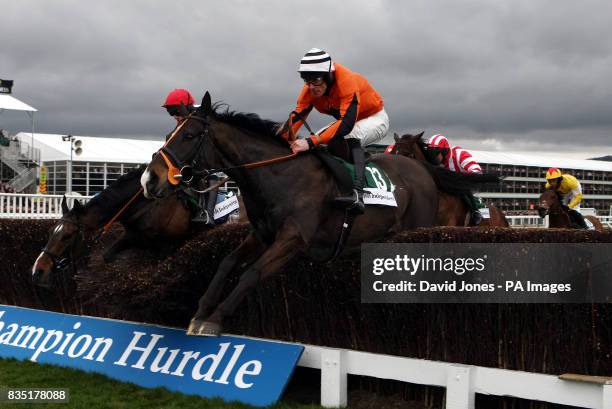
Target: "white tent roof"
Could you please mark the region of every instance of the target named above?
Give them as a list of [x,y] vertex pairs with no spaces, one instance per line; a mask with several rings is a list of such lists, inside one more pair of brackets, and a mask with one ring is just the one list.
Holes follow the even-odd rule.
[[[80,136],[74,138],[81,140],[83,152],[80,156],[73,155],[73,160],[79,162],[106,162],[145,163],[150,161],[152,154],[158,150],[163,144],[163,140],[145,140],[121,138],[111,138]],[[558,167],[562,169],[580,169],[612,172],[612,162],[589,160],[584,160],[562,157],[548,157],[532,155],[528,155],[521,153],[508,153],[496,151],[485,151],[469,150],[479,163],[501,164],[545,167]],[[34,147],[41,149],[41,161],[69,160],[70,156],[70,143],[62,141],[62,135],[54,134],[45,134],[35,133],[34,138]],[[31,138],[31,133],[21,131],[17,136],[25,142],[30,144]]]
[[[120,138],[112,138],[81,136],[73,135],[76,139],[81,140],[82,155],[73,155],[73,162],[106,162],[129,163],[147,163],[151,160],[152,154],[158,150],[163,144],[164,140],[144,140]],[[67,135],[34,133],[34,147],[41,150],[41,162],[66,160],[70,159],[70,152],[71,144],[62,140],[62,136]],[[26,132],[21,132],[16,137],[29,144],[33,134]]]
[[25,111],[36,112],[38,110],[8,94],[0,94],[0,109]]
[[587,160],[568,158],[560,156],[554,157],[550,157],[512,153],[508,153],[496,151],[479,151],[469,150],[478,163],[498,164],[503,164],[523,166],[534,166],[547,168],[550,167],[557,167],[563,170],[570,169],[577,169],[601,171],[605,171],[612,172],[612,162],[607,161]]

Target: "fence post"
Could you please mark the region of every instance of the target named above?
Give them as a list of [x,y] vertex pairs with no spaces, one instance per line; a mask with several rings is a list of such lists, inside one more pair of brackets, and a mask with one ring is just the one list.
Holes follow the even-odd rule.
[[326,349],[321,352],[321,406],[326,407],[345,407],[347,404],[347,382],[346,359],[346,352],[338,349]]
[[472,379],[477,368],[467,366],[451,365],[447,371],[446,396],[446,409],[474,409],[475,405],[475,392],[473,386]]
[[603,393],[602,402],[602,409],[612,409],[612,384],[607,382],[603,385],[602,391],[603,389],[602,395]]

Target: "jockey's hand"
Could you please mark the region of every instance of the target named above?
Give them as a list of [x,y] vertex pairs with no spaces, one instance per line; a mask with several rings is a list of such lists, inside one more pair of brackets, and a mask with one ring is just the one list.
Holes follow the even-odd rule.
[[290,146],[293,153],[296,154],[300,152],[309,150],[309,146],[307,140],[305,139],[298,139],[290,143]]

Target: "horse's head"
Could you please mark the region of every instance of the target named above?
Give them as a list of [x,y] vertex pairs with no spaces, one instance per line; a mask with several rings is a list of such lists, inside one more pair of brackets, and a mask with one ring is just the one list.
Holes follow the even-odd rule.
[[548,215],[557,210],[561,208],[557,193],[551,189],[547,189],[540,195],[538,207],[538,215],[542,218]]
[[52,273],[63,270],[70,266],[82,252],[83,248],[83,227],[81,223],[81,218],[84,208],[77,199],[75,200],[73,208],[69,211],[65,195],[61,203],[62,209],[62,217],[59,222],[52,228],[49,239],[42,251],[36,260],[32,268],[32,279],[34,284],[46,287],[52,286]]
[[168,196],[174,188],[182,184],[189,184],[193,178],[196,167],[196,162],[202,160],[207,137],[209,124],[208,120],[212,111],[212,107],[210,94],[206,92],[200,107],[192,113],[184,112],[184,119],[167,138],[166,143],[154,156],[142,175],[141,182],[146,198],[160,198]]
[[394,134],[394,138],[395,142],[394,147],[391,153],[408,157],[419,160],[425,160],[425,155],[423,151],[424,144],[422,140],[423,132],[415,135],[409,134],[405,134],[400,137],[397,133]]

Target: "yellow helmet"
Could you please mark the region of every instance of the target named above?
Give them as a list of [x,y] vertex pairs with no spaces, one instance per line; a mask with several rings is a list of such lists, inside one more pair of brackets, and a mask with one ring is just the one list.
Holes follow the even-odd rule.
[[546,180],[556,179],[562,177],[562,175],[561,171],[557,168],[552,167],[550,168],[549,168],[546,174]]

